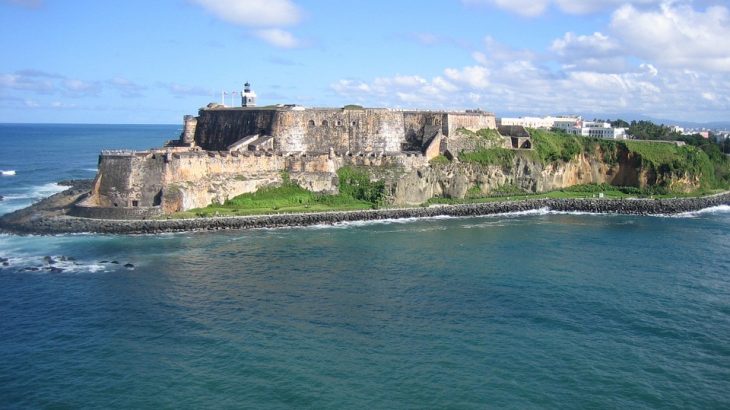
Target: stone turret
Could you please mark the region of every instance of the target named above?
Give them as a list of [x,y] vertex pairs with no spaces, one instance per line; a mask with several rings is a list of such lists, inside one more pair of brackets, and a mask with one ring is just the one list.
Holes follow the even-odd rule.
[[182,134],[180,139],[182,144],[187,145],[194,144],[194,138],[196,130],[197,124],[197,118],[191,115],[184,115],[184,126]]
[[246,82],[244,86],[244,89],[242,93],[242,107],[256,107],[256,94],[251,89],[250,83]]

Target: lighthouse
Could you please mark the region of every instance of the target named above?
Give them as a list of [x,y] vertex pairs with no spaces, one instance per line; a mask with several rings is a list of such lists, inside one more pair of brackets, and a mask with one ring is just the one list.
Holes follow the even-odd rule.
[[250,83],[246,82],[244,86],[244,89],[241,95],[242,99],[241,100],[241,107],[256,107],[256,94],[251,89]]

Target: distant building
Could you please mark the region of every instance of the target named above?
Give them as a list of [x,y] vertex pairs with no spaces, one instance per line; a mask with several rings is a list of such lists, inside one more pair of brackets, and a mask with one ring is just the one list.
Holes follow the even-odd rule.
[[673,132],[681,134],[685,134],[685,129],[682,127],[678,126],[674,125],[676,126],[672,126],[671,128]]
[[707,139],[711,138],[710,137],[710,132],[708,131],[701,131],[698,133],[702,138]]
[[543,129],[548,129],[555,128],[566,129],[570,126],[574,126],[581,118],[577,116],[547,116],[545,117],[531,117],[509,118],[502,118],[498,119],[498,125],[503,126],[521,126],[526,128]]
[[626,129],[624,128],[613,128],[610,123],[604,122],[581,121],[574,126],[569,127],[566,131],[570,134],[588,137],[619,140],[627,138]]

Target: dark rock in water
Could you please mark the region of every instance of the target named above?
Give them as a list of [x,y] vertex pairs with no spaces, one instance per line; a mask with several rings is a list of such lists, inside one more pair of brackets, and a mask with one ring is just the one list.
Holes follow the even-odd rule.
[[51,267],[50,270],[51,273],[60,273],[64,271],[64,269],[56,267]]
[[135,266],[133,264],[129,263],[128,263],[124,265],[125,268],[130,269],[134,269]]
[[112,264],[119,264],[119,262],[115,260],[111,261]]
[[24,268],[24,271],[27,271],[36,272],[41,270],[37,267],[28,267]]
[[62,255],[62,256],[59,257],[59,260],[62,261],[67,261],[67,257]]
[[3,261],[2,264],[2,266],[8,266],[10,265],[8,261]]
[[73,257],[70,256],[65,259],[68,261],[76,261],[76,259],[77,258]]
[[43,259],[44,263],[51,265],[55,264],[57,262],[50,256],[44,256]]
[[98,263],[105,264],[110,262],[106,260],[105,260],[103,260]]
[[8,258],[0,257],[0,262],[7,262],[9,259]]
[[4,198],[1,194],[0,197],[0,201],[4,200]]

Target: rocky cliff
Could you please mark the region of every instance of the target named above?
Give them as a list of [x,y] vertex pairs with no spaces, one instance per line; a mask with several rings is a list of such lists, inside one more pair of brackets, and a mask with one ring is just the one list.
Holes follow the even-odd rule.
[[[506,150],[502,148],[483,149],[473,156],[463,152],[449,161],[433,161],[429,166],[406,173],[396,180],[387,181],[390,189],[390,202],[396,205],[417,205],[435,197],[458,198],[487,196],[508,193],[540,193],[585,184],[604,184],[641,189],[655,189],[665,192],[693,192],[703,187],[711,170],[703,163],[700,152],[692,147],[680,147],[670,144],[631,142],[631,144],[652,144],[647,146],[667,154],[658,163],[642,145],[636,148],[626,144],[606,141],[585,140],[579,150],[570,155],[571,151],[563,152],[562,157],[547,155],[545,150]],[[535,144],[548,144],[538,138]]]

